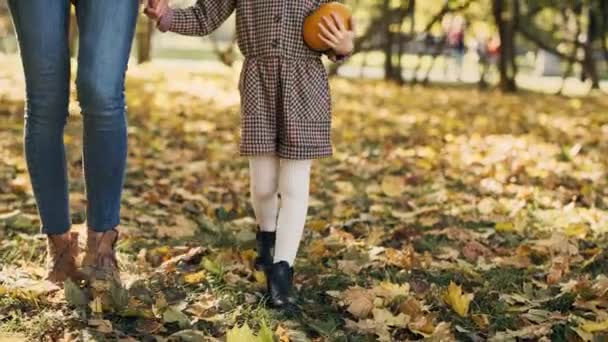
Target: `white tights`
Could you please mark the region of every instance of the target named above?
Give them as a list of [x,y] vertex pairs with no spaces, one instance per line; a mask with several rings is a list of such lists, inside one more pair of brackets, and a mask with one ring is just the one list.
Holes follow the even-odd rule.
[[[257,223],[262,231],[276,231],[274,262],[286,261],[293,266],[302,236],[308,209],[311,160],[288,160],[268,155],[249,158],[252,201]],[[279,203],[279,193],[281,198]]]

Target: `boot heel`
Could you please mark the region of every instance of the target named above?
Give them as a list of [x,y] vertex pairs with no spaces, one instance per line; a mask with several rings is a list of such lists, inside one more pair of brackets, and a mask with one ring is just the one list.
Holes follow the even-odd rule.
[[267,280],[270,299],[270,305],[287,313],[294,314],[298,312],[297,307],[295,304],[295,299],[292,295],[293,285],[293,268],[285,261],[281,261],[273,264],[269,270]]

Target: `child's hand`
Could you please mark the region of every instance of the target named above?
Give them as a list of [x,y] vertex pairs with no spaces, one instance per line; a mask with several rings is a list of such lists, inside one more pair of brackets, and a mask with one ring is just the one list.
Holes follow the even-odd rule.
[[169,8],[168,3],[169,0],[147,0],[147,5],[145,9],[144,8],[144,13],[150,18],[157,21],[167,12]]
[[319,24],[321,31],[319,35],[320,39],[332,49],[336,55],[343,56],[349,55],[354,50],[355,28],[355,23],[353,18],[350,19],[350,30],[347,29],[341,19],[333,12],[330,19],[328,16],[323,17],[324,23]]

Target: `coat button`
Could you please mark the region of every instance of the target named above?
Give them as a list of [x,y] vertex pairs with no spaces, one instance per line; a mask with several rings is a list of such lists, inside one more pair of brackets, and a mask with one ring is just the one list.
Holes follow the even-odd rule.
[[278,48],[280,43],[279,40],[280,39],[274,39],[272,42],[272,47],[274,48]]

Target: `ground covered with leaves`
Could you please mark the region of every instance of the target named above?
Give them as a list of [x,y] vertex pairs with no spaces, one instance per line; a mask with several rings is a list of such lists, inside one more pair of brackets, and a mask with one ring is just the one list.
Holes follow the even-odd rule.
[[[425,340],[432,341],[604,341],[608,327],[608,192],[606,175],[608,148],[608,97],[569,98],[523,93],[514,96],[468,89],[410,88],[373,81],[333,80],[335,157],[318,162],[313,166],[311,204],[305,238],[296,263],[296,279],[302,315],[288,318],[264,305],[264,277],[252,269],[255,225],[249,200],[247,160],[237,156],[239,115],[236,70],[216,68],[210,70],[156,63],[130,69],[128,83],[130,154],[124,196],[119,250],[124,288],[111,286],[93,295],[70,282],[62,292],[42,281],[46,242],[38,232],[39,223],[22,153],[23,83],[15,57],[3,57],[0,83],[0,336],[34,340],[209,341],[387,341]],[[81,122],[75,102],[66,134],[68,150],[72,217],[75,230],[84,232],[85,210],[81,162]]]

